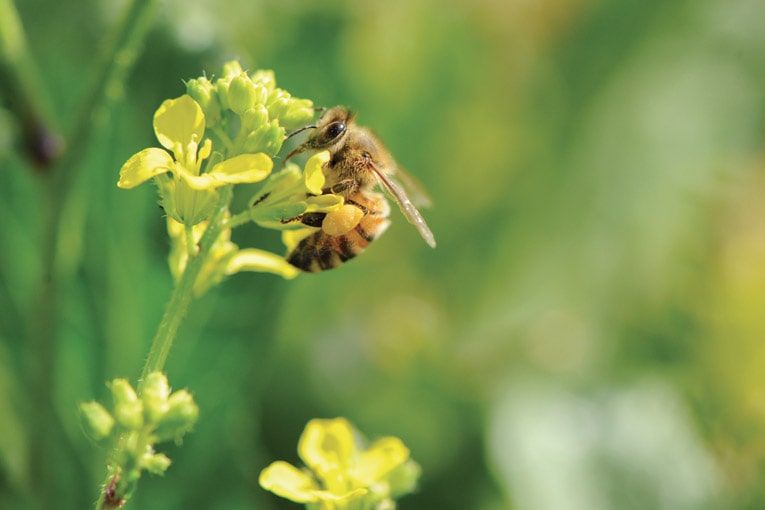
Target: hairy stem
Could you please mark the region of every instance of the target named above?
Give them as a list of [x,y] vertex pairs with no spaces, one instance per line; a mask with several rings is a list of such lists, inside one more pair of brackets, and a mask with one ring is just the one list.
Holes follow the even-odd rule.
[[[221,189],[215,211],[199,243],[199,250],[195,256],[190,257],[184,271],[175,286],[155,335],[146,361],[141,374],[138,389],[139,394],[143,392],[145,381],[150,373],[163,370],[179,328],[194,297],[194,284],[209,256],[213,245],[226,225],[225,215],[232,197],[231,187]],[[132,490],[126,490],[124,486],[125,481],[120,479],[121,473],[114,473],[110,470],[107,475],[96,505],[96,510],[122,507],[128,499]],[[113,453],[113,458],[118,458],[120,446]],[[134,489],[135,479],[131,483]]]
[[197,254],[190,258],[184,271],[174,289],[152,343],[139,383],[139,393],[145,380],[150,373],[163,370],[169,352],[178,329],[184,317],[193,298],[194,285],[209,255],[211,247],[220,234],[224,226],[224,215],[231,197],[231,190],[227,188],[220,191],[220,198],[216,211],[210,220],[209,224],[200,241]]

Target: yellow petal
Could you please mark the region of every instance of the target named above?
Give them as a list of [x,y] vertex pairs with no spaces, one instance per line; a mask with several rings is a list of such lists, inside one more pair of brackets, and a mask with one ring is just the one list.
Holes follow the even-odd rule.
[[246,271],[267,272],[277,274],[287,279],[295,278],[300,272],[298,269],[291,265],[282,257],[266,251],[252,248],[239,250],[229,261],[226,267],[226,274],[230,275],[242,271]]
[[300,438],[298,446],[298,453],[307,466],[320,475],[335,470],[340,466],[348,466],[356,452],[354,433],[350,422],[343,418],[334,419],[314,419],[309,422]]
[[124,189],[129,189],[139,185],[157,175],[170,171],[174,163],[173,159],[166,151],[156,148],[147,148],[133,155],[121,168],[117,186]]
[[[351,491],[337,494],[329,491],[313,491],[319,500],[329,502],[346,502],[350,500],[364,495],[368,493],[367,488],[358,488]],[[330,508],[334,508],[334,506],[330,506]]]
[[323,169],[324,165],[331,159],[328,151],[322,151],[312,156],[306,163],[304,173],[305,185],[309,192],[316,195],[321,195],[325,180]]
[[361,483],[368,486],[382,480],[392,471],[406,462],[409,458],[410,453],[409,450],[399,438],[393,437],[386,437],[379,440],[372,444],[369,449],[361,453],[355,466],[352,471],[352,476]]
[[194,175],[189,172],[184,172],[179,175],[194,189],[207,189],[216,188],[228,184],[252,183],[261,181],[269,175],[273,166],[273,160],[263,153],[243,154],[226,160],[214,166],[210,172],[199,175]]
[[307,205],[305,212],[327,212],[339,209],[343,205],[344,201],[343,196],[328,194],[326,195],[312,196],[307,198],[305,201]]
[[259,480],[261,487],[278,495],[298,503],[307,503],[319,501],[318,488],[314,480],[304,472],[284,461],[276,461],[267,467],[260,473]]
[[[177,98],[164,101],[155,113],[153,122],[155,133],[161,145],[174,152],[178,143],[184,151],[191,141],[199,142],[205,130],[205,120],[203,111],[197,102],[188,95],[184,95]],[[176,158],[181,159],[181,155],[176,153]]]

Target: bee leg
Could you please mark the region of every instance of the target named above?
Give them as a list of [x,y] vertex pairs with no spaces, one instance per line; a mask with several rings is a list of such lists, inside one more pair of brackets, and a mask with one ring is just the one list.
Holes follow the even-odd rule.
[[354,191],[358,186],[357,182],[352,179],[347,179],[340,181],[333,185],[322,189],[322,195],[331,194],[338,194],[350,191]]
[[363,205],[355,201],[348,199],[346,199],[344,203],[349,204],[361,209],[364,214],[365,215],[369,214],[376,215],[377,211],[370,211],[370,209]]
[[326,213],[320,212],[313,212],[311,213],[306,213],[292,218],[282,219],[280,222],[284,224],[293,222],[298,221],[307,226],[316,227],[321,227],[323,221],[326,216]]

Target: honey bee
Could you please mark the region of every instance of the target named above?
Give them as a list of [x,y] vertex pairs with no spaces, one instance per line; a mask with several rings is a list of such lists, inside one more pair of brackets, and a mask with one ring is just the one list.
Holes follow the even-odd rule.
[[286,222],[299,221],[306,225],[321,228],[301,241],[286,257],[288,262],[303,271],[316,272],[334,268],[359,254],[388,228],[390,208],[384,195],[373,190],[378,184],[395,199],[405,217],[413,224],[428,245],[435,248],[436,244],[433,234],[422,216],[403,188],[393,177],[397,176],[409,189],[414,200],[425,207],[430,202],[415,179],[399,168],[381,142],[366,128],[357,125],[353,115],[346,107],[336,106],[325,111],[316,124],[304,127],[289,136],[305,130],[312,130],[307,140],[290,153],[284,160],[305,151],[329,150],[330,158],[325,168],[326,184],[322,194],[338,194],[344,198],[344,207],[328,213],[306,213],[297,217],[284,220]]

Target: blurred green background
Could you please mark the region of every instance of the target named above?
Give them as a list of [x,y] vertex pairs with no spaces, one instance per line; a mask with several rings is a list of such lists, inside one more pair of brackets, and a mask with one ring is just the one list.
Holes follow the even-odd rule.
[[[248,68],[274,68],[279,86],[322,105],[346,104],[379,134],[399,161],[426,184],[436,205],[425,213],[440,244],[434,253],[395,210],[391,229],[361,257],[336,270],[287,282],[270,275],[238,274],[195,303],[168,362],[170,382],[193,391],[201,408],[201,420],[182,446],[165,449],[175,462],[164,478],[144,476],[131,508],[298,509],[258,488],[258,471],[276,458],[295,462],[298,435],[311,417],[348,416],[367,436],[401,436],[423,468],[420,491],[400,502],[400,509],[554,510],[657,509],[760,509],[765,507],[765,199],[765,4],[760,0],[613,0],[348,1],[168,0],[160,4],[145,46],[107,122],[101,122],[82,157],[82,181],[65,219],[68,235],[61,240],[64,279],[52,332],[42,344],[29,340],[36,323],[44,252],[44,176],[19,149],[21,130],[13,113],[15,97],[3,97],[0,112],[0,509],[30,508],[45,499],[61,509],[90,507],[104,474],[104,454],[84,437],[77,416],[78,401],[108,397],[104,381],[120,376],[136,379],[172,285],[166,262],[168,243],[153,187],[121,192],[115,185],[120,165],[138,149],[155,144],[150,118],[161,100],[184,93],[183,80],[214,71],[228,58],[240,58]],[[95,71],[96,56],[125,4],[120,1],[16,1],[53,115],[63,128],[70,126]],[[237,243],[278,249],[278,236],[253,226],[234,233]],[[49,368],[41,385],[38,366]]]

